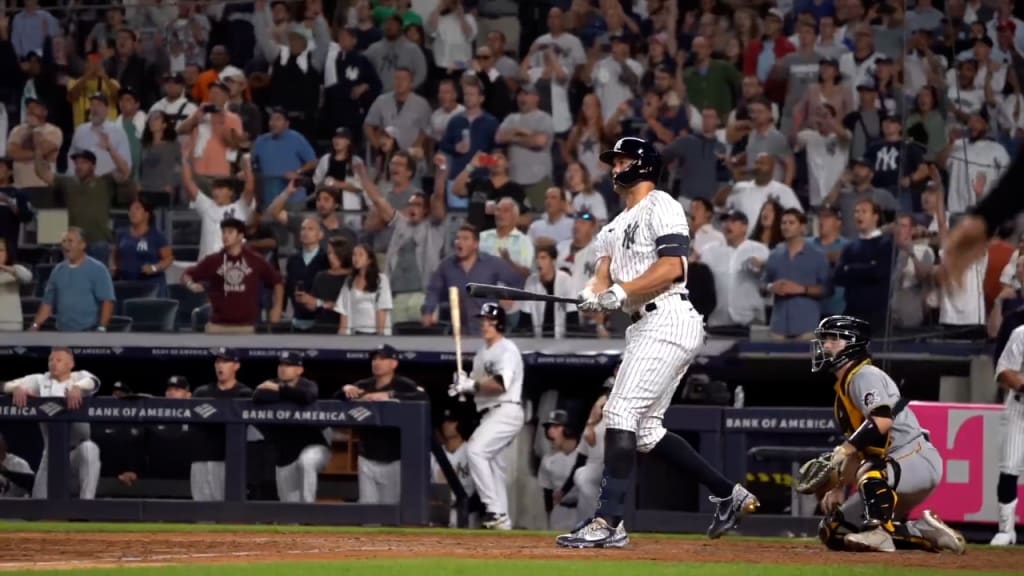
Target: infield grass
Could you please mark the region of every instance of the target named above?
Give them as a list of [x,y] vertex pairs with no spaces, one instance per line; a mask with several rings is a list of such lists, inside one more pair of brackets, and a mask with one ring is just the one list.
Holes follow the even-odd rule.
[[[75,569],[73,574],[87,576],[379,576],[396,574],[422,576],[653,576],[687,575],[692,576],[878,576],[882,574],[897,574],[901,576],[993,576],[994,572],[925,569],[871,566],[792,566],[741,564],[691,563],[675,563],[636,561],[629,562],[598,560],[584,562],[574,561],[451,560],[439,559],[403,560],[363,560],[325,563],[311,562],[279,563],[245,565],[241,564],[202,565],[198,564],[167,567],[128,567],[112,569]],[[41,571],[34,570],[21,573],[34,576],[68,576],[69,570]]]

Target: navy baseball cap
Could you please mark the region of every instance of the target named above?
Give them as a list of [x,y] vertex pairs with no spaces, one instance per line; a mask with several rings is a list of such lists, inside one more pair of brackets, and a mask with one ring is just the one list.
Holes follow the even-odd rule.
[[89,96],[88,101],[96,101],[101,102],[105,104],[109,104],[108,96],[101,92],[94,92]]
[[838,208],[836,206],[829,204],[824,204],[819,207],[818,212],[819,217],[831,216],[839,219],[840,215]]
[[191,389],[190,385],[188,381],[184,376],[174,375],[169,378],[166,384],[166,388],[177,388],[187,390]]
[[720,219],[724,221],[727,220],[733,220],[740,221],[746,224],[750,222],[747,216],[743,211],[737,209],[733,209],[726,212],[721,215]]
[[374,358],[378,357],[386,359],[398,359],[398,352],[395,348],[388,344],[382,344],[373,352],[372,357]]
[[115,392],[119,392],[127,394],[133,394],[134,392],[130,385],[121,381],[114,382],[113,389]]
[[71,159],[73,160],[81,159],[86,160],[94,164],[97,162],[96,155],[92,151],[88,150],[82,150],[71,155]]
[[868,159],[864,157],[859,157],[852,160],[851,165],[854,166],[861,165],[873,169],[874,167],[872,163]]
[[224,347],[219,347],[215,352],[215,359],[225,360],[233,362],[239,362],[239,357],[236,351],[232,348]]
[[295,366],[303,366],[303,357],[302,353],[289,351],[285,351],[280,354],[279,359],[279,364]]
[[560,409],[556,409],[549,413],[548,418],[543,423],[544,426],[558,425],[565,426],[569,424],[569,417],[567,411]]

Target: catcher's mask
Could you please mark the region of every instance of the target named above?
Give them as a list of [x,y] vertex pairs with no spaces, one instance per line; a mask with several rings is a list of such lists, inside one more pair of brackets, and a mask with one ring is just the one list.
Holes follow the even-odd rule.
[[867,348],[870,341],[870,324],[866,321],[854,317],[837,315],[828,317],[821,321],[815,331],[815,339],[811,341],[812,361],[812,372],[818,372],[825,369],[833,371],[848,362],[868,356]]

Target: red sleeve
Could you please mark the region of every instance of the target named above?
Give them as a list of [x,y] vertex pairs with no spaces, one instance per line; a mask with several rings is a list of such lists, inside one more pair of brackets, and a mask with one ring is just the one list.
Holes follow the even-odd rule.
[[757,56],[761,48],[761,44],[760,40],[753,40],[748,46],[744,54],[743,65],[743,72],[745,76],[755,75],[756,73]]
[[247,254],[250,263],[257,272],[258,276],[265,286],[272,287],[282,283],[283,281],[281,274],[275,268],[271,266],[267,260],[255,252],[249,251]]
[[219,263],[223,260],[223,256],[219,252],[207,256],[195,265],[187,269],[185,272],[194,282],[201,282],[211,280],[216,273]]
[[796,51],[795,47],[787,38],[783,37],[776,45],[775,50],[777,59],[780,59],[788,54]]

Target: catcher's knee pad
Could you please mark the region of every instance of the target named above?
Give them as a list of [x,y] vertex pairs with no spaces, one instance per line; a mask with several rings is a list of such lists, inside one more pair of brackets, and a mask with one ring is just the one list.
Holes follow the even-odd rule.
[[847,522],[841,512],[837,510],[830,515],[824,517],[821,521],[818,528],[818,536],[822,543],[828,548],[832,550],[845,551],[844,536],[856,531],[854,526]]
[[865,526],[870,527],[881,526],[890,532],[894,531],[892,522],[897,499],[896,491],[890,486],[887,474],[887,463],[885,459],[880,457],[867,457],[858,471],[858,489],[864,504]]

